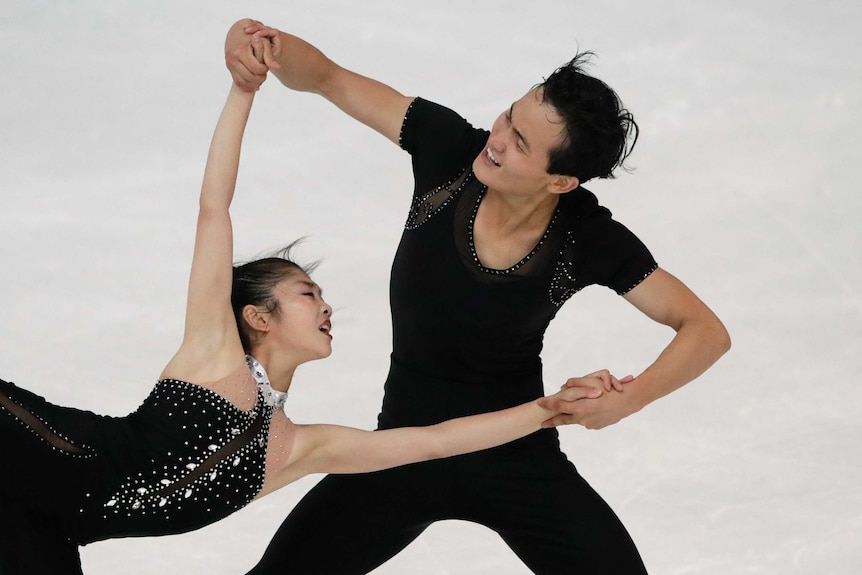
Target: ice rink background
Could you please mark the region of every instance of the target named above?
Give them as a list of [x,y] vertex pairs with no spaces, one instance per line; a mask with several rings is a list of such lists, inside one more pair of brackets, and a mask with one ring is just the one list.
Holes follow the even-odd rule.
[[[862,5],[841,0],[688,2],[478,1],[254,1],[3,0],[0,15],[0,296],[0,375],[62,404],[120,416],[137,407],[180,342],[198,192],[208,143],[230,81],[223,59],[223,36],[233,21],[248,15],[306,38],[340,63],[402,90],[447,104],[481,127],[580,48],[598,52],[592,72],[614,86],[640,123],[642,135],[632,159],[635,173],[587,186],[648,244],[661,265],[690,285],[724,320],[734,340],[734,349],[700,380],[602,432],[572,427],[560,431],[566,453],[627,524],[652,574],[853,574],[862,571],[862,296],[862,194],[856,189],[862,128]],[[374,427],[388,359],[387,273],[407,211],[412,180],[408,156],[316,97],[286,91],[273,79],[259,92],[247,133],[234,213],[238,259],[308,235],[300,259],[324,259],[315,275],[335,309],[333,358],[300,369],[286,410],[294,420]],[[103,542],[84,548],[85,573],[243,573],[252,566],[285,514],[319,477],[307,478],[206,529],[180,536]],[[544,357],[548,391],[571,376],[606,367],[619,374],[643,370],[672,336],[609,291],[598,287],[582,291],[565,306],[547,336]],[[376,574],[528,573],[493,532],[470,523],[446,522],[435,525]]]

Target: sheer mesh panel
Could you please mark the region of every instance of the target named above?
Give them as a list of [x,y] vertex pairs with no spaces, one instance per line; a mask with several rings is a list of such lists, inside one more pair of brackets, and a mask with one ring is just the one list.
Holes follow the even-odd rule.
[[485,186],[473,176],[472,171],[468,169],[462,176],[465,180],[458,191],[463,195],[458,201],[453,226],[454,240],[459,253],[464,261],[469,262],[469,266],[478,280],[484,283],[502,283],[528,277],[534,277],[542,273],[549,266],[553,264],[559,253],[553,249],[547,249],[547,245],[556,245],[560,243],[559,237],[564,231],[557,221],[557,212],[552,218],[545,233],[535,247],[518,262],[506,269],[500,270],[488,268],[482,265],[474,249],[473,226],[478,209],[486,191]]
[[406,229],[414,229],[419,227],[425,223],[429,218],[441,210],[451,199],[457,195],[467,180],[471,173],[468,169],[449,183],[439,187],[421,196],[414,197],[406,225]]
[[4,394],[0,392],[0,405],[20,420],[23,424],[29,428],[49,444],[58,450],[72,454],[85,454],[86,450],[75,445],[52,430],[37,416],[15,402]]

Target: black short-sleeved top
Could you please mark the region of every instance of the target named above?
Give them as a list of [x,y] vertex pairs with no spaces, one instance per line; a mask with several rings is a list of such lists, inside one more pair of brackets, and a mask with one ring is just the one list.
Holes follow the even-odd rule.
[[612,218],[609,210],[599,205],[594,194],[581,187],[563,195],[542,240],[521,262],[504,271],[483,268],[472,248],[472,222],[487,188],[472,175],[472,163],[485,146],[490,132],[474,128],[454,111],[417,97],[408,109],[402,128],[399,144],[412,156],[415,185],[412,206],[391,270],[390,294],[393,328],[393,363],[433,378],[472,384],[496,384],[541,378],[541,352],[545,330],[563,303],[576,292],[592,284],[604,285],[624,295],[658,267],[650,252],[634,234]]

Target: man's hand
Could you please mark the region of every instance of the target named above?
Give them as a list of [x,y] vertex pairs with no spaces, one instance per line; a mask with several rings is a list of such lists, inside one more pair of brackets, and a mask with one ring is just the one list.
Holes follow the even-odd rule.
[[609,392],[613,390],[622,392],[624,384],[633,381],[634,377],[632,375],[628,375],[620,379],[618,379],[614,376],[605,368],[582,377],[568,379],[561,389],[565,389],[571,387],[588,386],[593,388],[596,384],[596,378],[600,381],[605,391]]
[[[600,397],[603,393],[601,386],[595,386],[584,385],[568,387],[563,386],[560,391],[554,394],[543,397],[538,400],[540,403],[549,402],[561,405],[566,405],[571,402],[577,401],[583,399],[591,399]],[[562,410],[549,408],[542,404],[542,407],[562,413]]]
[[[630,408],[623,392],[623,385],[635,379],[631,375],[618,379],[605,369],[582,377],[569,379],[561,388],[561,392],[538,400],[540,406],[560,414],[543,422],[543,427],[551,427],[570,424],[579,424],[589,429],[599,429],[615,423],[637,410]],[[575,394],[564,395],[573,390],[582,390]],[[619,393],[603,393],[616,391]]]

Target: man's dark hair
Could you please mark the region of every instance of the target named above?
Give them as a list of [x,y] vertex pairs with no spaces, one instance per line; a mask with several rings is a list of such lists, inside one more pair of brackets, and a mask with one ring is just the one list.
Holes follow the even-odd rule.
[[582,183],[594,178],[613,178],[615,169],[622,166],[633,149],[638,137],[638,128],[631,113],[625,109],[616,93],[605,83],[584,73],[583,68],[594,54],[588,51],[578,54],[570,61],[556,70],[541,85],[543,102],[551,105],[562,118],[565,124],[564,137],[559,146],[550,150],[548,173],[575,176]]

